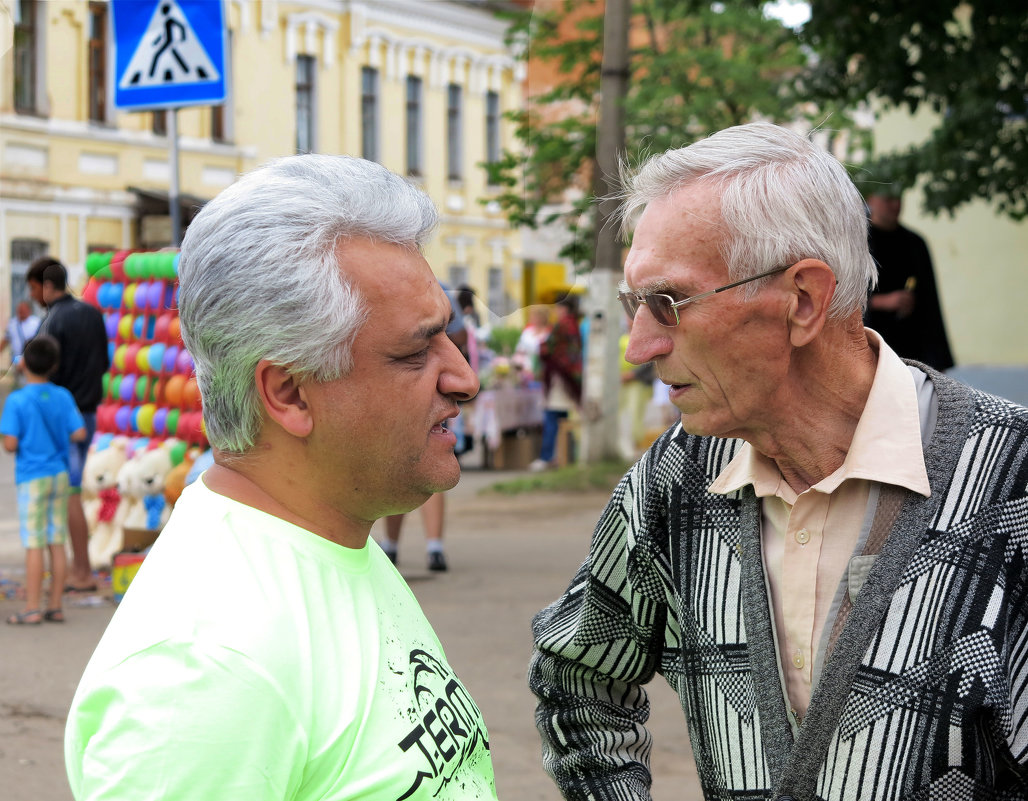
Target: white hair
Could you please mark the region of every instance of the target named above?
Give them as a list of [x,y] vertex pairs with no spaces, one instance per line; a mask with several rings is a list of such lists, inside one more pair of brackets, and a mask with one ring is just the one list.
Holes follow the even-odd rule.
[[[719,194],[722,220],[726,232],[721,249],[731,280],[738,280],[809,257],[822,260],[834,271],[837,287],[828,311],[831,318],[840,319],[866,307],[868,291],[877,281],[877,270],[868,248],[868,223],[865,202],[841,163],[802,135],[771,123],[756,122],[725,129],[693,144],[651,158],[636,172],[625,176],[621,215],[623,230],[627,230],[648,202],[669,196],[689,184],[714,186]],[[748,291],[755,292],[764,281],[758,281]]]
[[378,164],[354,157],[309,154],[277,159],[245,175],[206,205],[189,226],[180,251],[178,303],[183,339],[194,360],[209,442],[221,451],[242,455],[253,446],[259,433],[262,409],[254,380],[256,365],[265,358],[301,378],[327,382],[343,376],[352,368],[352,343],[367,316],[364,299],[348,277],[336,247],[345,239],[359,237],[414,248],[424,245],[438,221],[437,212],[428,197],[418,188]]

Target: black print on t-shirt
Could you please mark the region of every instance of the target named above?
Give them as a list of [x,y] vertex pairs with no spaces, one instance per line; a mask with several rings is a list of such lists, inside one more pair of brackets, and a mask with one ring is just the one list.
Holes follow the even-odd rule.
[[418,649],[410,652],[410,669],[419,721],[397,745],[404,753],[413,750],[420,752],[424,763],[414,778],[411,787],[396,800],[408,799],[426,783],[430,795],[436,796],[453,778],[461,766],[479,747],[488,752],[489,746],[487,734],[481,724],[481,714],[470,695],[447,665],[425,651]]

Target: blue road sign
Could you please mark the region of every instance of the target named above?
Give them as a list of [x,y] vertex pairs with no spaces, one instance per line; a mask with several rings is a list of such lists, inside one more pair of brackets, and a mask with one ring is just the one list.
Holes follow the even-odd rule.
[[136,110],[222,103],[225,99],[227,90],[226,62],[226,24],[222,0],[111,0],[114,52],[113,64],[114,104],[119,109]]

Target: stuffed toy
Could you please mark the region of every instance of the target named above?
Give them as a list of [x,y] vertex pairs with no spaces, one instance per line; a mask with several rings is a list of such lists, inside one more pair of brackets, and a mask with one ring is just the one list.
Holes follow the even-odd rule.
[[84,466],[82,481],[82,501],[89,534],[88,552],[91,564],[96,567],[110,567],[113,555],[121,549],[122,540],[121,523],[118,514],[121,498],[118,488],[118,473],[128,459],[128,441],[122,437],[116,437],[105,448],[98,450],[95,444],[90,447]]
[[122,527],[159,531],[167,521],[171,510],[164,497],[165,480],[172,468],[172,459],[169,444],[163,443],[157,447],[137,452],[124,466],[119,477],[119,489],[123,497]]

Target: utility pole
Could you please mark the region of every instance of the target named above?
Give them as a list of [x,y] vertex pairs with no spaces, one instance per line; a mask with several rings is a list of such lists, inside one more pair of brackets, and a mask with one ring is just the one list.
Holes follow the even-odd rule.
[[600,110],[597,137],[597,158],[594,185],[597,198],[597,237],[594,266],[589,279],[588,312],[590,316],[583,390],[583,439],[582,456],[587,463],[618,457],[619,346],[621,309],[615,292],[622,273],[622,245],[613,219],[619,204],[610,197],[618,188],[618,163],[625,152],[625,120],[624,103],[629,78],[628,37],[631,0],[605,0]]

